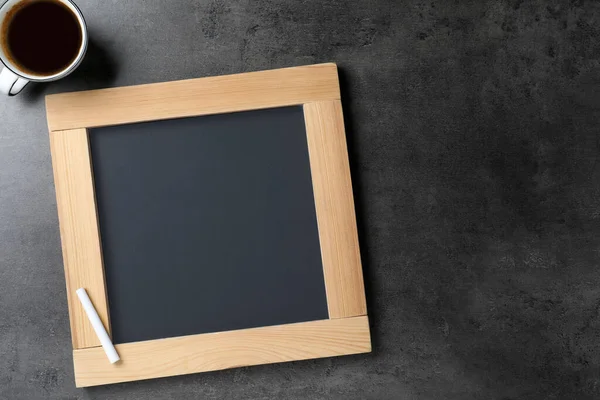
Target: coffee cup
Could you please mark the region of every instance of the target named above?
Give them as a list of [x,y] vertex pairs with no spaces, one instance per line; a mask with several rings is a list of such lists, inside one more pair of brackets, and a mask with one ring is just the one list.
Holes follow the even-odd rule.
[[46,82],[58,80],[72,73],[84,58],[88,44],[88,34],[84,18],[78,7],[71,0],[7,0],[0,8],[0,60],[4,65],[0,74],[0,92],[10,96],[16,95],[30,82]]

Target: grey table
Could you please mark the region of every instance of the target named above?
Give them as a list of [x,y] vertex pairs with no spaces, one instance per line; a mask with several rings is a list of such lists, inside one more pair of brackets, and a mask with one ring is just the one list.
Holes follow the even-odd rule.
[[[74,76],[52,85],[32,86],[16,99],[0,98],[0,399],[462,399],[598,399],[600,395],[600,114],[600,10],[597,2],[579,0],[527,1],[351,1],[329,0],[237,1],[79,0],[94,39],[86,62]],[[334,60],[340,66],[374,345],[373,354],[241,369],[80,390],[74,387],[70,338],[54,189],[44,111],[44,94],[57,92],[146,83],[314,63]]]

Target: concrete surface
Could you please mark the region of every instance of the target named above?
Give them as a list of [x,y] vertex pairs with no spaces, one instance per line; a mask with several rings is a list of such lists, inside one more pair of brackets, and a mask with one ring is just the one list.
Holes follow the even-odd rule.
[[[477,1],[307,0],[105,1],[79,0],[95,40],[85,64],[73,77],[55,84],[30,86],[19,98],[0,99],[0,399],[481,399],[600,399],[600,105],[600,8],[594,1]],[[335,60],[342,70],[345,107],[375,351],[369,355],[256,367],[81,390],[74,387],[65,290],[43,97],[47,93],[198,77]]]

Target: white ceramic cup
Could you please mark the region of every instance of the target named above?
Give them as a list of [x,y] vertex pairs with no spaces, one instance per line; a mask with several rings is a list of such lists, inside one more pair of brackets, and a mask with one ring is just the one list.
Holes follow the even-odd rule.
[[[79,8],[71,0],[53,0],[63,4],[71,10],[79,22],[82,34],[82,39],[80,48],[77,56],[72,63],[62,70],[51,75],[33,75],[24,71],[10,61],[2,46],[0,46],[0,60],[4,66],[0,65],[1,70],[0,75],[0,92],[10,96],[16,95],[30,82],[46,82],[58,80],[70,74],[80,64],[84,57],[88,46],[88,35],[85,20]],[[7,0],[0,8],[0,27],[3,26],[9,12],[12,8],[27,0]]]

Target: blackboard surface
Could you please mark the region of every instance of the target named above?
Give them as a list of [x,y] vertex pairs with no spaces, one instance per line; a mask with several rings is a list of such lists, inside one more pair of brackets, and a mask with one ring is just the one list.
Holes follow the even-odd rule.
[[275,109],[98,128],[89,131],[113,341],[120,343],[324,319],[328,316],[303,113],[301,106]]

